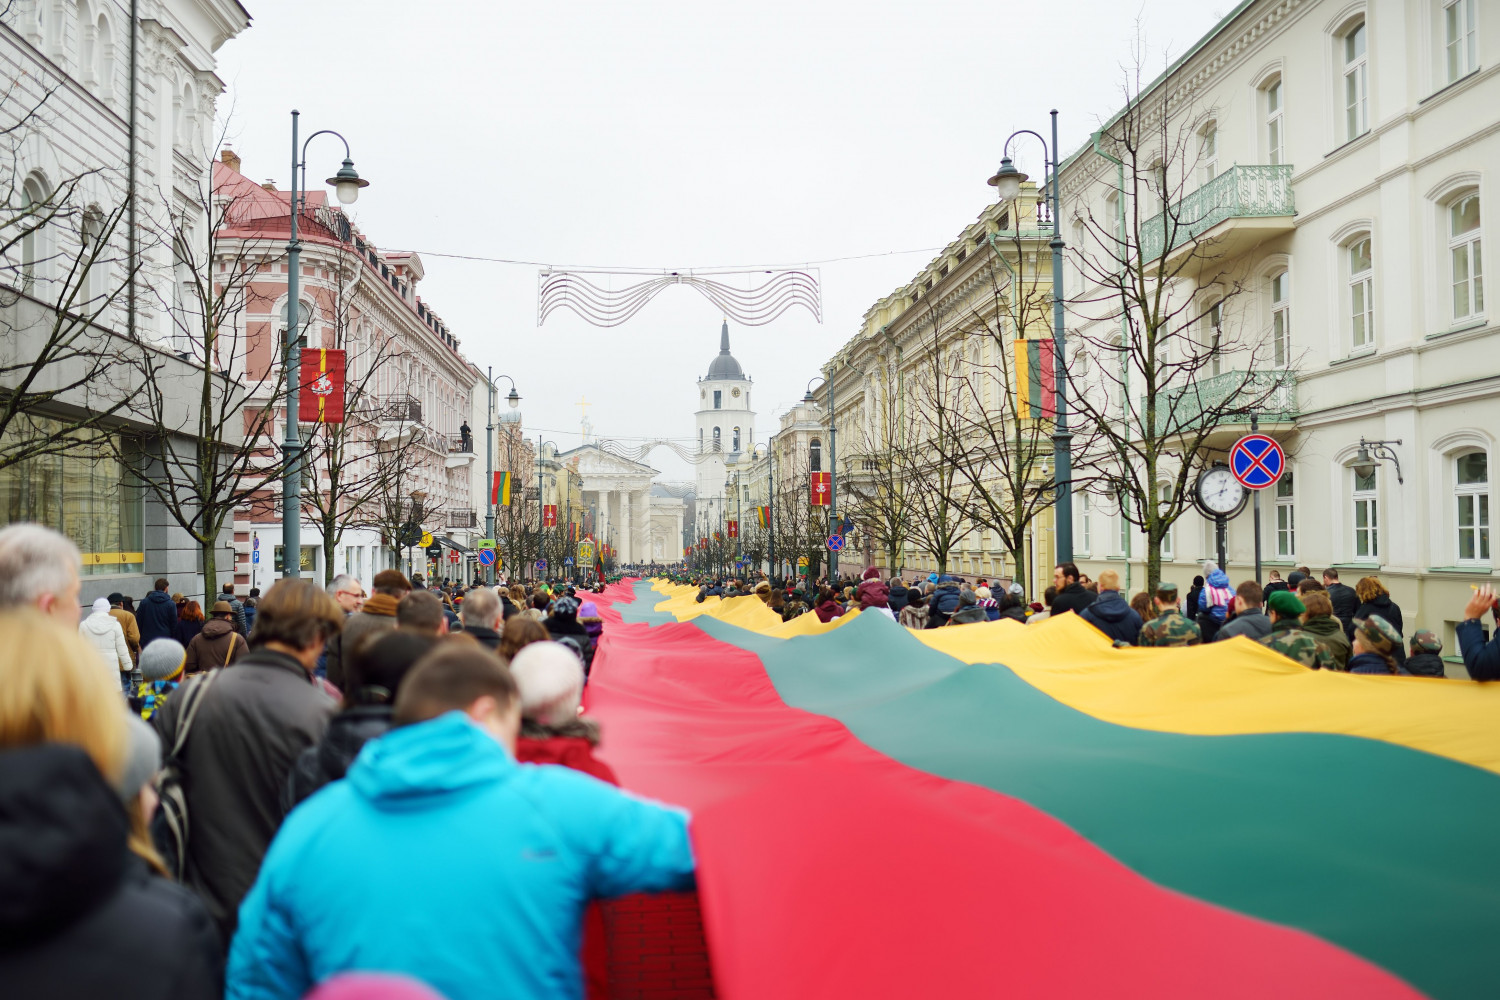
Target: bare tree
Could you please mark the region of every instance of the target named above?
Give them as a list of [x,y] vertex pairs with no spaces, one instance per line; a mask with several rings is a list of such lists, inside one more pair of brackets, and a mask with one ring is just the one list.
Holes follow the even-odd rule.
[[131,360],[136,387],[129,412],[148,428],[141,449],[116,440],[117,454],[164,510],[198,544],[205,589],[217,585],[216,543],[227,524],[242,507],[264,510],[274,507],[266,487],[287,469],[287,458],[275,439],[276,402],[283,396],[286,383],[285,365],[275,364],[258,381],[247,368],[249,347],[245,314],[267,310],[267,302],[255,292],[254,279],[261,269],[285,254],[273,238],[230,234],[247,209],[238,197],[214,189],[209,171],[193,204],[170,204],[163,238],[171,244],[176,262],[175,282],[155,292],[171,319],[175,359],[158,350],[139,350]]
[[1148,585],[1159,582],[1163,540],[1190,506],[1197,475],[1225,445],[1222,425],[1242,423],[1247,412],[1286,410],[1295,366],[1284,331],[1254,323],[1237,299],[1247,287],[1248,267],[1243,251],[1220,241],[1213,227],[1236,214],[1290,214],[1289,167],[1237,165],[1215,176],[1203,152],[1210,147],[1215,110],[1195,107],[1182,79],[1170,74],[1148,92],[1142,92],[1139,62],[1125,85],[1125,109],[1101,131],[1095,149],[1119,178],[1106,213],[1083,207],[1075,217],[1086,233],[1071,251],[1085,287],[1074,299],[1075,319],[1069,337],[1084,348],[1068,367],[1067,383],[1075,440],[1075,486],[1115,500],[1123,516],[1146,534]]
[[919,426],[905,396],[906,375],[894,358],[872,371],[862,415],[846,433],[846,441],[851,442],[843,456],[841,512],[853,520],[856,532],[871,540],[881,551],[890,574],[899,574],[904,544],[912,534],[915,505],[912,480],[908,476],[907,458],[914,453]]
[[100,449],[100,430],[114,424],[131,395],[122,361],[126,340],[110,332],[111,322],[133,279],[133,263],[124,249],[126,203],[107,209],[89,202],[87,191],[93,182],[106,183],[108,172],[95,167],[50,180],[26,174],[25,151],[33,141],[61,128],[55,107],[56,85],[38,89],[38,78],[23,74],[0,84],[0,226],[0,470],[42,456],[83,449]]
[[811,474],[810,461],[805,451],[799,449],[777,464],[777,475],[771,483],[773,526],[778,558],[785,560],[795,568],[799,558],[807,558],[808,580],[816,580],[821,573],[826,550],[824,543],[829,534],[828,507],[811,505]]

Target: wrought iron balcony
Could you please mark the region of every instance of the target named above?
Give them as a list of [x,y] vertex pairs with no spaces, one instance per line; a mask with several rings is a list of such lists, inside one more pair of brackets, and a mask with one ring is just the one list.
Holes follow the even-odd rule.
[[1291,186],[1292,166],[1285,164],[1272,165],[1235,165],[1186,196],[1167,212],[1160,213],[1143,223],[1140,238],[1141,259],[1146,262],[1156,260],[1223,222],[1234,219],[1290,218],[1296,214]]
[[459,434],[450,434],[448,437],[448,450],[452,453],[473,453],[474,447],[474,443],[472,435],[466,436]]
[[1220,426],[1237,426],[1248,425],[1252,408],[1262,423],[1274,424],[1292,422],[1298,414],[1296,372],[1280,369],[1264,371],[1226,371],[1217,376],[1201,378],[1187,386],[1162,392],[1158,398],[1156,417],[1156,434],[1194,432],[1202,426],[1205,413],[1218,413]]
[[478,519],[476,511],[471,509],[449,509],[447,513],[447,527],[452,528],[466,528],[471,529],[478,527]]
[[403,422],[420,423],[422,419],[422,406],[420,401],[408,395],[401,394],[381,397],[379,401],[379,419],[384,422]]

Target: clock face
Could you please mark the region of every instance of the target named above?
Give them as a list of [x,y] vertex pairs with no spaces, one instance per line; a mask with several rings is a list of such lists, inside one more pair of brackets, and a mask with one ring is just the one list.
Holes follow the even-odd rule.
[[737,387],[731,391],[732,396],[738,398],[741,394],[741,390]]
[[1234,512],[1243,501],[1246,490],[1227,467],[1217,467],[1208,470],[1201,475],[1198,481],[1198,498],[1201,505],[1206,509],[1216,514],[1228,514]]

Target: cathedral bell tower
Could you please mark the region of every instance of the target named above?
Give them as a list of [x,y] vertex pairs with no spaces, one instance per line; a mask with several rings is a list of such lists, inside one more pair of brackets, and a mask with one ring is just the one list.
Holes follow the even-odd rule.
[[701,456],[696,473],[697,510],[701,525],[717,526],[735,514],[735,504],[732,497],[726,497],[726,467],[753,450],[755,416],[751,400],[752,382],[730,351],[728,324],[726,319],[721,330],[720,351],[711,363],[706,376],[698,380],[699,404],[696,416],[696,451]]

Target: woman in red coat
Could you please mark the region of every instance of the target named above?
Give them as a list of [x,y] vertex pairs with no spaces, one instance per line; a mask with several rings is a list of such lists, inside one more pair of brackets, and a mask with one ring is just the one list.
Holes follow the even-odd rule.
[[[580,702],[585,678],[582,664],[572,646],[557,641],[539,641],[520,648],[509,666],[521,695],[522,726],[516,749],[517,760],[523,763],[559,765],[583,772],[615,786],[620,785],[611,767],[593,755],[600,739],[598,724],[581,716]],[[600,903],[594,902],[585,913],[581,957],[587,996],[590,1000],[605,1000],[608,996],[606,933]]]

